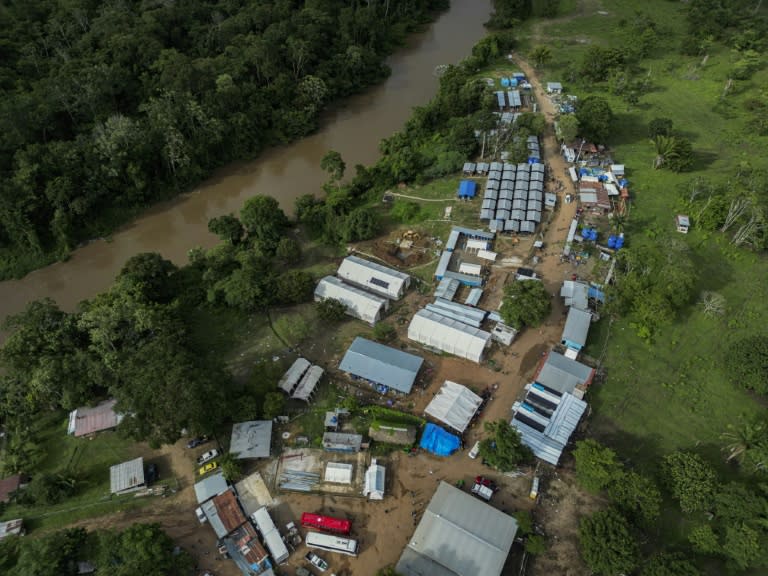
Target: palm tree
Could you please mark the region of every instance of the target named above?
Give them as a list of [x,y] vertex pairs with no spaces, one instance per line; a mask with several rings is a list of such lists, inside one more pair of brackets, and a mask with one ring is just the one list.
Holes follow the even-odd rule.
[[677,143],[674,136],[657,135],[653,140],[657,155],[654,161],[654,168],[657,169],[661,168],[676,156]]
[[226,452],[220,456],[218,460],[219,466],[225,479],[231,483],[238,481],[242,476],[242,461],[238,459],[238,453]]
[[720,436],[728,442],[723,449],[727,454],[726,461],[734,460],[740,464],[749,464],[757,470],[765,468],[767,463],[766,458],[768,454],[768,428],[765,422],[757,421],[744,421],[737,425],[728,425],[729,430]]

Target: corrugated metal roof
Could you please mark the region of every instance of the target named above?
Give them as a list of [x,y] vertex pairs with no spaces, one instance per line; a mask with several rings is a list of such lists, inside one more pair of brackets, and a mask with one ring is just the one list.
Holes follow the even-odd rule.
[[331,432],[326,432],[323,436],[322,442],[324,449],[329,450],[353,451],[357,452],[360,450],[362,442],[362,436],[358,434],[341,433]]
[[517,531],[517,523],[514,518],[503,513],[465,492],[446,483],[441,482],[412,537],[405,549],[395,569],[404,576],[500,576]]
[[479,288],[472,288],[470,292],[465,301],[465,304],[469,306],[477,306],[481,298],[483,293],[483,289]]
[[534,380],[539,383],[548,388],[563,393],[572,393],[575,387],[581,385],[588,385],[591,381],[595,372],[594,369],[578,361],[570,359],[559,353],[551,351],[542,366],[539,372],[535,375]]
[[314,294],[316,300],[331,298],[341,302],[345,305],[347,313],[372,325],[378,320],[387,306],[387,301],[380,296],[372,294],[355,286],[350,285],[333,276],[326,276],[319,281]]
[[446,380],[437,394],[426,407],[425,413],[442,422],[462,434],[469,424],[472,418],[482,403],[482,398],[461,384]]
[[480,238],[489,240],[493,240],[495,236],[493,233],[481,230],[465,228],[466,227],[452,226],[452,231],[457,231],[472,238]]
[[569,307],[575,307],[584,310],[588,309],[588,303],[589,285],[585,283],[575,281],[565,280],[561,288],[560,295],[564,300],[564,304]]
[[582,416],[586,410],[587,404],[583,401],[570,394],[564,394],[555,410],[544,432],[545,435],[565,445],[575,430]]
[[487,315],[486,311],[443,299],[436,298],[434,304],[438,308],[452,311],[472,319],[478,323],[482,323]]
[[410,392],[419,371],[423,362],[423,358],[371,341],[361,337],[357,337],[347,351],[339,366],[340,370],[379,384],[382,384],[406,394]]
[[110,492],[114,494],[136,490],[145,485],[143,458],[140,457],[135,459],[115,465],[110,467]]
[[454,250],[458,242],[461,233],[455,230],[452,230],[449,235],[448,239],[445,246],[446,250],[450,251]]
[[117,402],[116,400],[112,399],[103,402],[94,407],[81,407],[71,412],[69,416],[68,433],[78,437],[114,428],[122,421],[124,415],[115,413],[114,408]]
[[208,519],[208,522],[218,538],[222,538],[227,535],[227,531],[223,523],[218,514],[218,511],[212,499],[202,503],[201,506],[205,515]]
[[214,497],[211,501],[215,506],[220,520],[227,534],[236,529],[246,521],[244,514],[240,507],[233,490],[231,489],[223,493]]
[[511,425],[517,429],[521,437],[521,442],[530,448],[536,457],[555,466],[557,465],[565,446],[562,444],[548,437],[541,432],[514,418],[511,420]]
[[294,399],[309,401],[311,396],[324,373],[324,370],[319,366],[313,365],[304,375],[298,385],[291,397]]
[[434,295],[438,298],[442,298],[450,301],[454,298],[460,284],[457,279],[451,279],[445,278],[440,281]]
[[311,365],[309,361],[303,358],[297,358],[289,369],[283,376],[279,382],[278,387],[288,394],[291,394],[303,375]]
[[[472,276],[452,271],[447,271],[444,273],[444,277],[449,278],[456,279],[462,284],[468,286],[480,286],[484,283],[482,277],[476,276]],[[491,223],[495,222],[499,222],[502,230],[503,228],[504,221],[492,220]]]
[[571,307],[568,312],[566,321],[561,340],[569,347],[577,346],[580,350],[586,343],[592,317],[590,312],[573,307]]
[[410,276],[397,270],[354,256],[349,256],[342,261],[336,274],[346,281],[360,286],[376,294],[398,300],[410,283]]
[[372,499],[383,499],[385,488],[385,470],[384,466],[377,464],[376,459],[373,459],[371,465],[366,471],[364,482],[363,496],[368,496]]
[[195,483],[194,488],[197,500],[199,504],[208,500],[213,497],[226,491],[228,487],[227,482],[221,472],[209,476]]
[[435,272],[435,277],[438,279],[442,279],[448,269],[451,260],[452,252],[445,250],[442,253]]
[[408,328],[408,335],[409,339],[446,352],[478,362],[482,359],[483,353],[490,339],[490,333],[427,310],[420,310],[414,316]]
[[272,427],[272,420],[266,420],[264,421],[250,421],[233,424],[230,446],[230,452],[237,455],[238,459],[257,458],[268,458],[270,454]]
[[289,552],[278,531],[269,513],[265,507],[261,507],[254,513],[251,516],[267,547],[275,563],[280,564],[289,558]]

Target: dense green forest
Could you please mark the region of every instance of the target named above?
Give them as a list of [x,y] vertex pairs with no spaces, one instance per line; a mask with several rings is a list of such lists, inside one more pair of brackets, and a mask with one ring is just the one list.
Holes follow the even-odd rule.
[[386,2],[325,0],[199,0],[188,2],[103,2],[95,0],[46,0],[38,2],[6,2],[0,12],[0,277],[19,275],[55,257],[65,257],[80,241],[105,234],[144,207],[188,188],[228,161],[255,157],[264,148],[296,139],[315,130],[320,113],[327,104],[382,79],[388,73],[382,59],[401,42],[408,31],[428,21],[436,11],[448,7],[448,0],[390,0]]

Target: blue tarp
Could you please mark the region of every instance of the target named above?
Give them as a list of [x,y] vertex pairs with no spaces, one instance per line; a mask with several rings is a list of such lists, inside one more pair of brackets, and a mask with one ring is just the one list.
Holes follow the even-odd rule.
[[477,186],[476,182],[468,180],[462,180],[459,187],[458,196],[462,198],[474,198],[476,194],[476,190]]
[[425,427],[419,446],[427,451],[439,456],[449,456],[460,448],[460,438],[446,431],[440,427],[429,422]]

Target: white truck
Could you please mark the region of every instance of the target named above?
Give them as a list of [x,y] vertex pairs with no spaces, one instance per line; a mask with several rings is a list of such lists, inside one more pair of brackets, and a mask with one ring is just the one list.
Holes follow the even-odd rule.
[[218,449],[212,449],[200,455],[197,459],[197,465],[201,465],[205,464],[214,459],[219,455]]

